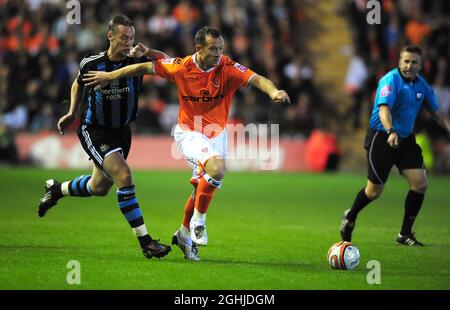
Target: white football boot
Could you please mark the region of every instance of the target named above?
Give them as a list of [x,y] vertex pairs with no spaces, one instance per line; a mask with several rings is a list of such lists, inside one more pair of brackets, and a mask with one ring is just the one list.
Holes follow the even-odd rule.
[[172,238],[172,244],[177,245],[184,254],[184,258],[190,260],[199,261],[200,259],[199,255],[198,254],[198,246],[195,244],[193,244],[191,238],[184,238],[182,233],[179,228],[174,234]]
[[206,230],[206,226],[205,224],[201,225],[199,225],[191,221],[190,226],[190,230],[192,242],[200,246],[206,246],[208,241],[207,233]]

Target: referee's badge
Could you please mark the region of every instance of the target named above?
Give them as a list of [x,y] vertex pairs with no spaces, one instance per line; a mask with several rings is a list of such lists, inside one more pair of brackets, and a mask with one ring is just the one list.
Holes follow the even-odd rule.
[[390,96],[390,95],[392,92],[392,87],[390,85],[386,85],[382,87],[380,91],[380,97],[386,97]]
[[416,94],[416,99],[419,100],[422,98],[422,94],[423,93],[419,92],[417,93]]

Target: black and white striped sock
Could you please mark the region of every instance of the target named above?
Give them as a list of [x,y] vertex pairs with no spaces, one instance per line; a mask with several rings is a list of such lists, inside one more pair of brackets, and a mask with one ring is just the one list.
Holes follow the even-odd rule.
[[127,187],[123,187],[117,190],[119,208],[126,219],[129,223],[134,233],[138,239],[140,243],[141,247],[146,247],[152,239],[148,233],[144,222],[141,210],[139,206],[137,198],[135,196],[135,190],[134,185]]

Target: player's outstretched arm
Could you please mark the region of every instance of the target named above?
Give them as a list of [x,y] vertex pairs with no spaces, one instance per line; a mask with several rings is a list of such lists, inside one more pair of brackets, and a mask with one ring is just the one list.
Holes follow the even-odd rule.
[[447,130],[447,131],[450,136],[450,121],[445,115],[442,111],[437,111],[435,112],[431,112],[432,116],[437,123],[443,128]]
[[145,56],[153,60],[168,58],[170,58],[170,56],[165,53],[161,51],[152,49],[148,47],[141,43],[137,43],[132,49],[130,52],[129,57],[135,57],[139,58],[143,56]]
[[290,99],[286,91],[277,89],[273,82],[263,76],[257,75],[252,78],[250,82],[251,84],[252,85],[268,95],[275,103],[286,103],[290,104]]
[[90,71],[83,75],[83,81],[85,84],[85,86],[93,86],[97,89],[105,86],[114,80],[125,77],[140,76],[148,74],[153,75],[154,71],[153,62],[144,62],[146,63],[133,64],[114,71],[109,72],[99,71]]
[[79,109],[81,105],[81,97],[83,90],[83,86],[79,84],[76,78],[72,85],[71,89],[71,93],[70,106],[69,110],[65,115],[60,118],[57,124],[58,129],[61,135],[64,135],[64,130],[71,125],[75,118],[78,113]]

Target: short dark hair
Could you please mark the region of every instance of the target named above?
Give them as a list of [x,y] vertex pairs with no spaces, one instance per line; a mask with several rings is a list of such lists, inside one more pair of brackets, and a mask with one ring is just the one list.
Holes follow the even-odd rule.
[[206,26],[198,30],[195,35],[194,42],[197,45],[204,46],[206,43],[206,36],[210,36],[214,38],[217,38],[221,36],[221,33],[216,29]]
[[116,29],[118,25],[129,26],[129,27],[134,26],[134,23],[128,16],[124,15],[116,15],[118,16],[114,16],[109,22],[108,27],[108,31],[110,31],[114,32]]
[[417,54],[422,60],[422,49],[418,46],[412,45],[408,45],[404,47],[403,48],[400,53],[400,57],[404,52],[407,52]]

